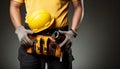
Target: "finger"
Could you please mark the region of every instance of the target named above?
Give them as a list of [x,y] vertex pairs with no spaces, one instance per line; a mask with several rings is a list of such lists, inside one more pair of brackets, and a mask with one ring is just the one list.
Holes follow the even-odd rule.
[[67,43],[68,39],[67,37],[62,43],[61,42],[59,46],[61,47],[65,45]]
[[30,30],[26,30],[27,33],[29,34],[33,34],[34,32]]
[[33,41],[28,38],[30,37],[26,36],[26,44],[31,45],[33,45]]
[[65,34],[67,31],[58,30],[60,31],[58,32]]
[[66,43],[66,48],[69,49],[70,48],[72,44],[70,40]]
[[22,40],[20,41],[21,45],[25,45],[25,43],[24,39],[20,39]]

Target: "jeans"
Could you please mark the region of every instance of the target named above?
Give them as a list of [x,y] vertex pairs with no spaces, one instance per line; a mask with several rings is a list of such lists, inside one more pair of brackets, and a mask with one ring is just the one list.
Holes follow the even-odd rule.
[[30,54],[26,53],[24,46],[20,46],[18,54],[18,58],[20,63],[20,69],[45,69],[45,65],[47,62],[47,68],[50,69],[72,69],[72,64],[73,56],[71,54],[65,53],[63,55],[63,60],[61,63],[59,58],[48,56],[50,57],[44,56],[42,56],[34,54]]

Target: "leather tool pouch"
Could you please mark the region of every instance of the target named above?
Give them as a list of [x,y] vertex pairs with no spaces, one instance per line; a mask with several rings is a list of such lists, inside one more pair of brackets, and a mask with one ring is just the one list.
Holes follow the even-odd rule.
[[56,43],[54,38],[50,36],[37,35],[37,36],[32,37],[34,36],[30,36],[31,39],[34,40],[34,45],[27,48],[27,53],[32,54],[43,55],[50,56],[54,56],[59,58],[61,54],[61,50],[58,43]]
[[[49,56],[54,56],[60,58],[61,54],[61,52],[62,52],[60,47],[59,46],[59,45],[63,40],[63,36],[62,39],[62,41],[61,40],[61,36],[60,38],[56,35],[61,35],[58,33],[54,31],[61,30],[68,30],[68,26],[64,26],[66,27],[58,28],[54,28],[45,30],[39,33],[33,35],[29,35],[29,38],[34,41],[34,45],[33,46],[29,46],[26,48],[26,52],[30,54],[44,55]],[[30,29],[27,24],[28,23],[25,23],[25,27],[26,29]]]

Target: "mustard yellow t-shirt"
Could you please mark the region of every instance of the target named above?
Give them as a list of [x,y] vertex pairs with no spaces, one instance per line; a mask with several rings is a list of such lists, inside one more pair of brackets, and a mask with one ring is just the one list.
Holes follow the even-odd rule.
[[[47,10],[53,17],[54,15],[55,21],[55,25],[56,29],[58,27],[63,27],[68,25],[68,7],[71,0],[17,0],[13,0],[20,3],[25,3],[26,10],[27,14],[26,12],[26,19],[28,15],[35,11],[42,9]],[[73,1],[79,1],[77,0],[72,0]]]

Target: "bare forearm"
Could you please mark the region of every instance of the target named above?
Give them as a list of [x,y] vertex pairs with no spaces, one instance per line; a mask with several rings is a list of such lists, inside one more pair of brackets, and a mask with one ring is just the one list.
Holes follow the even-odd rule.
[[83,15],[84,11],[83,13],[83,6],[80,2],[77,2],[73,3],[74,8],[74,12],[72,20],[72,24],[71,28],[75,31],[77,31],[81,23],[81,22]]
[[11,20],[15,28],[18,28],[16,27],[21,26],[22,21],[21,18],[20,9],[20,5],[18,5],[18,3],[14,1],[11,1],[10,4],[10,14]]

